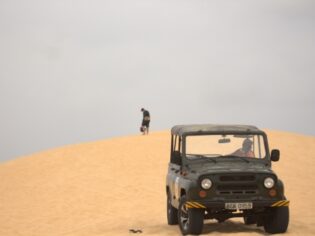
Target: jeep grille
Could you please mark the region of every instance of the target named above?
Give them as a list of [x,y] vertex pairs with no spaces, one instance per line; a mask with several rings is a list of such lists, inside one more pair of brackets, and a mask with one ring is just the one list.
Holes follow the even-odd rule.
[[255,175],[221,175],[223,176],[219,176],[219,181],[216,188],[217,192],[217,194],[222,195],[248,195],[257,194],[258,192],[258,187],[255,180],[256,180]]
[[241,175],[237,176],[231,175],[233,176],[227,175],[223,176],[220,176],[220,181],[224,181],[222,182],[229,181],[253,181],[255,180],[255,176],[253,175]]

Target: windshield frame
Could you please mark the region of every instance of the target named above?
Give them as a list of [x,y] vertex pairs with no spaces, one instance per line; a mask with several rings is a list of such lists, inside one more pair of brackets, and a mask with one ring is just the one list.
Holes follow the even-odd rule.
[[189,163],[193,163],[195,161],[188,158],[187,159],[186,152],[186,140],[187,136],[198,136],[217,135],[259,135],[263,137],[263,141],[265,148],[266,153],[266,157],[264,158],[259,159],[257,158],[247,158],[250,160],[262,162],[266,162],[269,165],[271,165],[270,153],[269,148],[267,136],[264,132],[252,132],[248,133],[242,132],[207,132],[203,133],[186,133],[186,134],[182,136],[182,151],[185,162]]

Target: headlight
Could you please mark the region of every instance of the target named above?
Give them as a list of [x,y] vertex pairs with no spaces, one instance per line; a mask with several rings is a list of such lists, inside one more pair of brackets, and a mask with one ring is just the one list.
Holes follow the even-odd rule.
[[201,183],[201,187],[206,190],[210,189],[212,185],[212,181],[210,179],[206,178],[202,180]]
[[269,189],[273,187],[275,183],[273,179],[269,177],[267,177],[264,181],[264,186]]

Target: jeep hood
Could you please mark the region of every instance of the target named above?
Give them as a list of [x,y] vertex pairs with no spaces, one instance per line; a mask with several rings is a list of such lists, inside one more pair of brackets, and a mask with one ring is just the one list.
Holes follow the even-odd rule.
[[223,173],[230,173],[228,174],[235,173],[257,173],[270,174],[274,174],[274,173],[265,163],[255,162],[248,162],[250,163],[242,162],[218,162],[216,163],[209,162],[205,163],[201,163],[188,165],[190,170],[195,172],[200,175],[208,174]]

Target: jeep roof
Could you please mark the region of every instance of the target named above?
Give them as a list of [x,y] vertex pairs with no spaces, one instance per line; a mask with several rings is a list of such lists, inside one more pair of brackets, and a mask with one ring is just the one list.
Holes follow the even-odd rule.
[[196,125],[178,125],[174,126],[171,130],[171,133],[175,135],[179,135],[183,136],[184,135],[205,134],[219,134],[230,133],[251,134],[264,134],[264,132],[256,127],[255,126],[245,125],[226,125],[206,124],[200,124]]

